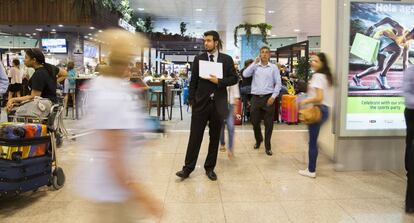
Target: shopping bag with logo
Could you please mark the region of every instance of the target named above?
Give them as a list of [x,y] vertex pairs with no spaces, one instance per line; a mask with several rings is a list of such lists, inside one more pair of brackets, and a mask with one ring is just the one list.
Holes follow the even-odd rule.
[[376,39],[369,37],[359,33],[357,33],[351,48],[351,54],[352,54],[370,63],[375,63],[379,51],[380,41]]

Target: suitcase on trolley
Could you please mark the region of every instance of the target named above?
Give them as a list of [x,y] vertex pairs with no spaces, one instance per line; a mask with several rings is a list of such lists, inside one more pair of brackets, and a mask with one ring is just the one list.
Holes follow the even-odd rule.
[[18,160],[41,156],[45,155],[48,148],[50,144],[50,138],[47,132],[47,126],[42,124],[22,123],[2,123],[0,127],[0,159],[11,160]]
[[282,98],[282,121],[288,124],[297,124],[298,122],[298,111],[297,96],[293,95],[283,95]]
[[40,157],[25,159],[20,161],[16,161],[6,160],[0,159],[0,197],[15,195],[25,192],[29,191],[33,191],[43,186],[51,186],[52,166],[51,156],[42,156]]
[[[239,115],[239,117],[242,117],[243,109],[242,111],[243,107],[242,102],[240,100],[236,100],[238,101],[232,106],[234,106],[233,108],[235,112],[233,113]],[[242,118],[238,119],[237,116],[234,116],[234,125],[241,125],[242,123]]]

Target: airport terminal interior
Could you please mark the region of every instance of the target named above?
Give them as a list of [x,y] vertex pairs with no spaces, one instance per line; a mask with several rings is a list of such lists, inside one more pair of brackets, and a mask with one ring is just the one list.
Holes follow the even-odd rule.
[[358,0],[22,0],[1,0],[0,7],[0,223],[111,223],[135,222],[186,223],[381,223],[414,223],[414,43],[414,0]]

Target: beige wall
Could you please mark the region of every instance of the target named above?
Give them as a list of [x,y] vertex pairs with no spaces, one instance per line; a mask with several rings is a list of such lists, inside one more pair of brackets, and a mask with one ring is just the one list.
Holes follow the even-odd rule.
[[[326,53],[330,61],[330,66],[333,73],[336,68],[336,60],[337,28],[337,0],[321,0],[321,52]],[[334,97],[329,97],[333,99],[331,101],[330,118],[323,126],[320,133],[319,142],[319,146],[323,153],[327,154],[333,161],[335,153],[335,138],[332,133],[333,123],[333,113]],[[335,95],[334,89],[330,89],[333,91],[328,95]]]

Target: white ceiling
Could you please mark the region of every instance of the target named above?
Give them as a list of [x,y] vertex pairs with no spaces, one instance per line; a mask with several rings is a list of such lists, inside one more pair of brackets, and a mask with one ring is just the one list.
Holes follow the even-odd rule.
[[[200,37],[204,31],[211,29],[219,31],[226,31],[227,35],[227,44],[232,42],[234,27],[243,22],[242,19],[242,0],[130,0],[132,8],[136,10],[141,16],[150,15],[153,17],[156,31],[162,31],[163,28],[167,28],[171,33],[179,33],[179,25],[182,21],[188,23],[187,28],[187,33],[194,33]],[[304,36],[311,36],[320,35],[321,11],[320,0],[266,0],[266,22],[273,25],[272,34],[278,37],[289,37],[301,35]],[[300,33],[294,32],[295,28],[301,30]],[[144,11],[138,11],[138,8],[144,8]],[[200,8],[204,11],[195,11]],[[272,10],[276,13],[267,13]]]

